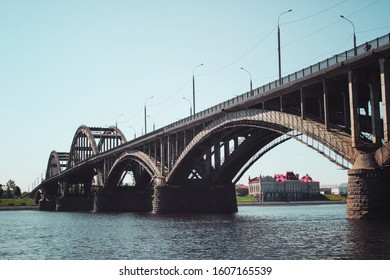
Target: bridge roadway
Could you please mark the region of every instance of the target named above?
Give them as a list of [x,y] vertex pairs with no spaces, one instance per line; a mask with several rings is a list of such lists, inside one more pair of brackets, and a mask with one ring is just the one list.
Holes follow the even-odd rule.
[[[301,142],[343,168],[349,169],[349,188],[347,208],[347,219],[369,219],[390,217],[390,191],[389,187],[390,171],[388,165],[390,161],[389,96],[390,92],[389,81],[390,34],[357,47],[357,56],[353,50],[349,50],[268,84],[248,92],[130,141],[116,128],[79,127],[74,136],[69,152],[51,152],[47,167],[46,178],[33,192],[41,210],[76,211],[153,211],[157,213],[229,213],[237,211],[234,185],[249,167],[266,152],[292,138]],[[131,176],[131,187],[125,185],[123,181]]]

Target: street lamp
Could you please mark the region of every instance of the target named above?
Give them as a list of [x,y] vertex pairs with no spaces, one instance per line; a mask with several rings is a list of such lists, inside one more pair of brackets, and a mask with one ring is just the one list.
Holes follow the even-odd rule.
[[248,73],[250,78],[250,91],[252,91],[252,77],[251,73],[247,70],[245,68],[241,67],[241,69]]
[[146,109],[146,105],[147,101],[153,98],[153,96],[152,96],[148,98],[147,98],[144,103],[144,122],[145,130],[145,134],[147,134],[147,118],[146,120],[147,116]]
[[356,36],[355,27],[352,21],[348,19],[342,15],[340,15],[341,18],[351,23],[351,24],[353,28],[353,32],[354,48],[354,54],[356,57],[357,53],[356,40]]
[[136,131],[134,127],[130,125],[129,124],[129,128],[133,129],[134,133],[134,140],[136,137]]
[[280,27],[279,25],[280,17],[284,14],[288,13],[292,11],[292,9],[288,9],[290,10],[284,12],[279,15],[278,20],[278,55],[279,71],[279,83],[281,83],[281,56],[280,39]]
[[181,97],[188,102],[190,107],[190,117],[192,114],[192,108],[191,101],[186,98],[187,97]]
[[118,119],[124,115],[125,114],[120,114],[122,115],[117,116],[115,124],[116,131],[115,129],[115,136],[117,133],[117,128],[118,130],[117,123]]
[[195,107],[195,78],[194,74],[196,69],[199,67],[204,65],[203,63],[199,65],[195,67],[194,66],[192,78],[193,82],[193,114],[194,116],[196,112]]
[[153,122],[153,131],[155,131],[155,122],[153,118],[149,115],[146,117],[150,118]]

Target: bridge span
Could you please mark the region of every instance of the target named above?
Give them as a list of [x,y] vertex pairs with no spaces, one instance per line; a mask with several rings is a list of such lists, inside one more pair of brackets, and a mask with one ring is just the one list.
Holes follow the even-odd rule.
[[[46,178],[33,192],[41,210],[74,211],[152,211],[158,213],[230,213],[238,211],[234,185],[249,167],[264,154],[276,146],[290,139],[295,139],[308,146],[339,166],[348,170],[348,195],[346,215],[348,219],[390,218],[390,129],[389,125],[390,109],[390,34],[324,60],[266,85],[260,87],[130,141],[115,127],[103,128],[80,126],[75,133],[69,152],[51,152],[48,160]],[[130,175],[131,181],[128,185],[124,183]]]

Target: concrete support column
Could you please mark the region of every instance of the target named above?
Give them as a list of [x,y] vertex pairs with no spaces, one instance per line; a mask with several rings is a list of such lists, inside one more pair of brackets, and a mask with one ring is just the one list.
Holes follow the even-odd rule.
[[326,83],[326,80],[323,80],[323,105],[324,119],[324,123],[327,130],[328,126],[328,117],[329,113],[328,104],[328,87]]
[[377,219],[390,218],[390,167],[381,168],[376,165],[375,156],[373,152],[368,154],[360,154],[356,160],[353,168],[348,171],[348,186],[347,209],[346,219]]
[[348,76],[348,81],[350,109],[351,134],[352,142],[352,147],[355,148],[359,144],[360,140],[360,135],[359,124],[357,106],[358,106],[357,97],[357,93],[356,76],[354,72],[353,71],[349,71]]
[[41,211],[55,211],[56,209],[56,202],[57,192],[52,190],[56,190],[56,188],[54,187],[50,187],[42,189],[42,196],[39,198],[38,203],[38,209]]
[[375,83],[374,82],[370,88],[370,93],[371,115],[372,133],[373,137],[372,141],[375,145],[381,143],[381,130],[380,132],[381,123],[379,107],[380,106],[379,102],[380,98],[380,90],[379,86]]
[[225,162],[228,157],[229,157],[230,151],[229,141],[225,141],[224,144],[224,154]]
[[305,100],[304,95],[304,90],[302,87],[300,90],[300,102],[301,114],[301,118],[304,119],[304,108],[305,110],[304,101],[305,101],[304,98]]
[[215,169],[218,169],[220,167],[221,163],[220,145],[219,141],[214,147],[214,159]]
[[390,101],[390,69],[389,60],[384,58],[379,60],[380,66],[380,81],[381,87],[382,103],[383,121],[384,139],[385,143],[389,142],[390,138],[390,109],[389,105]]
[[96,194],[93,209],[96,212],[143,212],[152,211],[152,195],[149,190],[145,189],[141,189],[121,188],[118,187],[117,189],[108,191],[101,191]]
[[164,169],[165,162],[164,145],[164,140],[161,136],[160,141],[160,170],[161,174],[164,174],[165,170]]
[[283,97],[281,94],[280,99],[280,112],[283,112]]
[[235,189],[233,184],[227,185],[218,185],[212,186],[199,184],[201,185],[166,185],[156,186],[153,201],[153,212],[156,213],[233,213],[237,212],[237,205],[235,193]]
[[56,202],[56,211],[70,212],[81,211],[91,211],[93,208],[93,202],[90,197],[82,196],[77,196],[71,197],[70,196],[66,197],[58,198]]
[[166,155],[167,159],[167,172],[169,173],[171,169],[171,163],[172,151],[170,137],[168,134],[167,139],[167,157]]

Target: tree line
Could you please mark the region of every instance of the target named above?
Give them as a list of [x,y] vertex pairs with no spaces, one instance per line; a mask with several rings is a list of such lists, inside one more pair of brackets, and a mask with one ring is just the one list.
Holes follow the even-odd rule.
[[5,186],[0,184],[0,198],[16,198],[21,197],[21,189],[16,185],[14,181],[10,179],[11,180],[8,180]]

